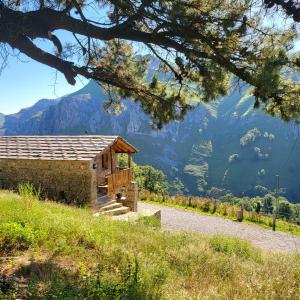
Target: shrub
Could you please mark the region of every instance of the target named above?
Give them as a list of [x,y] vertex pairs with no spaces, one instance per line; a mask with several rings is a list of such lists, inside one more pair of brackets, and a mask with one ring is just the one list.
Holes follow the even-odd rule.
[[184,193],[184,190],[185,188],[181,180],[177,177],[171,182],[169,189],[169,193],[172,195],[180,195]]
[[265,217],[259,213],[255,212],[249,212],[247,216],[246,215],[246,220],[247,220],[254,223],[261,224],[268,226],[269,226],[269,222],[268,222],[270,218]]
[[231,165],[234,161],[235,162],[239,160],[239,155],[237,154],[233,154],[229,156],[228,161]]
[[224,216],[227,216],[228,214],[229,205],[227,203],[223,203],[222,206],[222,212]]
[[207,199],[205,200],[204,201],[202,206],[202,210],[205,212],[209,212],[210,210],[211,205],[211,201]]
[[268,214],[270,214],[273,212],[274,206],[273,208],[273,204],[275,201],[275,197],[270,194],[266,194],[263,198],[263,211]]
[[168,192],[169,186],[166,175],[161,171],[154,168],[154,167],[145,165],[147,166],[135,166],[134,169],[134,177],[138,184],[139,188],[148,190],[149,191],[153,193],[157,193],[164,194]]
[[243,147],[245,147],[255,142],[257,138],[261,136],[261,132],[256,128],[254,128],[250,130],[240,139],[240,145]]
[[0,275],[0,300],[7,300],[16,299],[15,294],[16,287],[16,283],[11,276],[4,276]]
[[278,211],[279,215],[287,220],[290,220],[292,216],[292,208],[289,202],[285,201],[283,201],[279,203],[279,206]]
[[212,187],[206,192],[206,196],[210,198],[213,198],[218,199],[223,196],[229,193],[230,192],[225,189],[216,187]]
[[[261,185],[256,185],[254,188],[254,192],[256,196],[265,196],[269,192],[268,188],[265,187]],[[261,169],[258,173],[259,176],[265,176],[266,173],[264,169]]]
[[11,254],[20,251],[26,250],[35,243],[35,236],[33,231],[31,227],[25,226],[21,226],[23,225],[13,222],[9,223],[4,223],[0,224],[0,253]]
[[259,147],[255,147],[254,149],[255,155],[256,158],[260,160],[267,160],[269,158],[269,154],[267,153],[262,153],[262,151]]
[[218,208],[218,201],[216,200],[213,201],[213,206],[211,212],[213,214],[215,214]]
[[263,137],[269,140],[269,141],[273,141],[275,139],[275,135],[271,133],[265,132],[264,131]]
[[[259,170],[257,174],[259,175],[257,176],[263,177],[267,174],[266,173],[265,169],[260,169],[262,170]],[[266,189],[262,192],[267,193],[268,190],[265,188]],[[257,189],[255,188],[259,186],[255,186],[254,190]]]

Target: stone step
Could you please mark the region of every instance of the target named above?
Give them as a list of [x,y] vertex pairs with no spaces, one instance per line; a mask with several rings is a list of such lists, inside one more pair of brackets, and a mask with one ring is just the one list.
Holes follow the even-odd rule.
[[122,204],[120,203],[118,203],[114,201],[114,203],[110,203],[106,205],[101,207],[100,210],[100,212],[103,212],[111,210],[118,208],[121,208],[122,206]]
[[99,202],[107,202],[112,200],[108,195],[104,194],[100,195],[98,195],[97,200]]
[[111,200],[111,199],[105,202],[103,202],[97,201],[95,204],[95,208],[100,208],[110,205],[117,203],[115,200]]
[[106,194],[108,190],[108,185],[100,185],[102,186],[98,186],[98,190],[101,194],[102,193]]
[[99,185],[97,186],[99,187],[108,187],[108,184],[101,184]]
[[129,212],[131,210],[127,207],[123,206],[122,207],[106,211],[100,213],[104,215],[108,215],[115,216],[125,214]]

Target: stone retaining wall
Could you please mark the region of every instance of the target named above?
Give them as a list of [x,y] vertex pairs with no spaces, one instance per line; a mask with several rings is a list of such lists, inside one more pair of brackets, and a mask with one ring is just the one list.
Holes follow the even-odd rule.
[[90,161],[70,161],[64,160],[60,161],[56,160],[51,161],[43,160],[28,160],[6,159],[0,159],[0,188],[5,189],[12,189],[16,190],[19,183],[31,183],[36,187],[41,187],[43,191],[44,196],[52,200],[56,200],[67,204],[84,205],[93,205],[93,203],[96,199],[96,176],[93,171]]
[[137,206],[138,194],[138,190],[137,183],[136,182],[132,182],[124,189],[120,189],[116,191],[117,193],[119,192],[123,193],[124,191],[125,200],[122,200],[116,199],[117,201],[118,202],[125,206],[130,208],[130,211],[135,212],[137,212]]

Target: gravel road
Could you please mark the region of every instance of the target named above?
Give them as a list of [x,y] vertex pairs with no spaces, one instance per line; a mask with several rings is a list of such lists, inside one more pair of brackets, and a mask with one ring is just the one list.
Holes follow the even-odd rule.
[[276,232],[254,225],[245,223],[241,223],[219,217],[202,215],[197,213],[170,207],[160,205],[138,202],[138,209],[161,209],[161,218],[162,228],[167,230],[188,231],[199,232],[209,234],[221,234],[234,236],[251,241],[255,245],[266,250],[290,252],[300,252],[300,237],[277,231]]

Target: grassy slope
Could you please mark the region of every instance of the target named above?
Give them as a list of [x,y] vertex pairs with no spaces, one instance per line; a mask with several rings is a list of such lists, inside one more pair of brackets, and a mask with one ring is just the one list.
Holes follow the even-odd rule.
[[[74,208],[48,202],[42,203],[30,198],[24,198],[10,193],[0,192],[0,256],[20,255],[23,259],[7,261],[0,260],[0,270],[2,274],[15,274],[19,277],[24,276],[25,282],[30,287],[21,289],[34,299],[119,299],[123,296],[127,299],[293,299],[299,299],[300,279],[300,257],[279,254],[264,254],[246,242],[236,239],[221,237],[208,237],[192,234],[161,232],[151,220],[141,221],[137,224],[118,222],[100,218],[92,218],[89,210]],[[0,294],[0,299],[9,299],[10,284],[4,285],[0,279],[0,287],[6,296]]]

